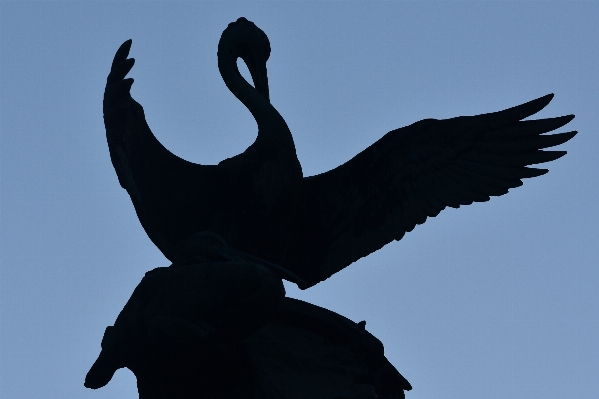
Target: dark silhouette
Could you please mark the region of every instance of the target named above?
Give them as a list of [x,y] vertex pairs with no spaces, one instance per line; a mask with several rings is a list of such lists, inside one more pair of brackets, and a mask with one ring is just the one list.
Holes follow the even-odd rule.
[[356,323],[325,309],[300,301],[287,298],[277,269],[261,260],[228,248],[225,242],[214,233],[205,232],[194,235],[185,249],[191,257],[186,261],[148,271],[115,321],[114,326],[107,327],[102,342],[100,355],[86,376],[85,387],[100,388],[109,382],[117,369],[127,367],[136,374],[140,399],[196,398],[200,397],[230,399],[257,398],[373,398],[393,399],[404,397],[403,390],[411,390],[411,385],[385,358],[382,344],[365,330],[365,322]]
[[[185,259],[179,245],[198,231],[211,231],[221,235],[231,247],[282,266],[305,280],[306,288],[323,280],[357,260],[396,240],[448,206],[455,208],[501,195],[522,184],[521,179],[542,175],[548,171],[526,166],[558,159],[567,152],[540,150],[566,142],[577,132],[543,135],[573,120],[573,115],[538,120],[522,121],[545,107],[552,98],[552,94],[500,112],[444,120],[426,119],[388,133],[378,141],[346,163],[326,173],[303,178],[288,126],[269,101],[266,63],[271,49],[266,35],[252,23],[242,18],[226,27],[219,44],[218,65],[227,87],[251,112],[258,124],[258,135],[254,143],[243,153],[214,165],[197,165],[175,156],[159,143],[146,124],[142,107],[128,93],[134,79],[123,79],[135,62],[127,57],[131,40],[124,43],[116,54],[108,80],[104,101],[104,115],[111,158],[121,184],[129,193],[141,222],[148,235],[169,260],[176,262]],[[255,89],[238,72],[236,61],[239,56],[245,61],[254,81]]]
[[[411,390],[411,386],[384,357],[383,344],[365,330],[365,322],[357,324],[328,310],[297,300],[285,298],[281,281],[245,261],[224,259],[175,265],[148,272],[119,315],[113,327],[107,328],[102,341],[102,351],[86,377],[85,386],[98,389],[108,383],[117,369],[127,367],[136,374],[140,399],[204,398],[299,398],[404,398],[403,390]],[[226,284],[220,283],[218,279],[226,279]]]
[[[148,272],[102,341],[102,352],[86,377],[85,386],[96,389],[108,383],[117,368],[128,367],[137,375],[140,398],[339,398],[401,398],[411,386],[384,357],[382,344],[357,324],[327,310],[285,297],[281,277],[306,289],[403,235],[448,206],[453,207],[486,201],[522,184],[521,179],[542,175],[548,171],[527,166],[563,157],[565,151],[542,151],[570,140],[577,132],[543,135],[568,123],[575,116],[523,121],[549,104],[551,94],[501,112],[444,120],[426,119],[391,132],[346,163],[324,174],[303,178],[290,130],[270,101],[266,65],[271,50],[267,36],[251,22],[242,17],[225,29],[218,46],[218,66],[226,86],[250,110],[258,125],[257,139],[247,150],[216,165],[196,165],[174,155],[159,143],[146,123],[142,107],[129,94],[133,79],[125,79],[135,61],[127,58],[132,40],[126,41],[116,52],[104,94],[104,116],[110,155],[121,185],[128,191],[144,230],[173,265]],[[253,87],[238,73],[237,58],[245,60],[253,80]]]

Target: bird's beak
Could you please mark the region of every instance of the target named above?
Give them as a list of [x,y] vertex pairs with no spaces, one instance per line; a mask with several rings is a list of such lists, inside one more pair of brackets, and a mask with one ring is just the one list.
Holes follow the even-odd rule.
[[269,102],[269,93],[268,78],[267,73],[266,62],[261,60],[256,60],[254,56],[252,60],[248,65],[248,69],[252,77],[255,89],[265,97]]

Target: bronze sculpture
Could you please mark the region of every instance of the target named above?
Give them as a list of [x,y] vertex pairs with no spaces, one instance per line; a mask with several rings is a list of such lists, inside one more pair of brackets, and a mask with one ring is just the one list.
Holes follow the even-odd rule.
[[[225,29],[219,43],[218,66],[226,86],[250,111],[258,123],[258,138],[245,152],[214,165],[197,165],[180,159],[164,148],[147,127],[142,107],[128,94],[134,80],[125,78],[135,60],[126,58],[132,41],[125,42],[116,53],[105,90],[104,116],[111,158],[122,186],[128,191],[145,231],[174,266],[147,273],[114,325],[105,334],[102,354],[88,375],[86,386],[97,388],[107,383],[117,367],[129,367],[137,374],[141,397],[164,397],[185,385],[176,395],[192,397],[200,391],[208,397],[295,397],[292,393],[268,392],[269,378],[256,378],[255,367],[270,349],[255,342],[270,342],[279,349],[286,339],[281,339],[282,330],[296,337],[336,330],[342,342],[372,342],[371,338],[356,330],[349,320],[330,328],[321,328],[336,316],[328,314],[318,319],[319,310],[284,298],[280,278],[289,279],[305,290],[361,258],[396,240],[443,209],[488,200],[522,184],[521,179],[543,175],[547,170],[526,167],[562,157],[566,152],[540,150],[569,141],[577,132],[543,135],[568,123],[574,116],[523,121],[549,104],[552,94],[497,113],[443,120],[428,119],[392,131],[347,163],[326,173],[304,178],[295,151],[292,136],[283,118],[270,103],[266,67],[271,48],[265,33],[243,17]],[[344,384],[353,387],[343,394],[353,397],[401,397],[411,386],[385,360],[381,350],[371,348],[362,352],[353,348],[347,356],[369,372],[355,374]],[[157,382],[156,366],[168,358],[194,373],[182,379],[172,374],[165,386]],[[209,382],[219,380],[231,366],[239,386],[225,392]],[[254,82],[253,88],[238,72],[236,58],[245,60]],[[189,381],[203,378],[203,388],[194,387]],[[213,370],[206,365],[206,359],[221,364]],[[312,320],[293,325],[296,319]],[[242,282],[254,281],[249,289]],[[223,295],[231,286],[239,288]],[[248,279],[244,272],[258,276]],[[190,294],[183,299],[179,291]],[[244,294],[232,299],[239,290]],[[154,350],[153,359],[145,359]]]

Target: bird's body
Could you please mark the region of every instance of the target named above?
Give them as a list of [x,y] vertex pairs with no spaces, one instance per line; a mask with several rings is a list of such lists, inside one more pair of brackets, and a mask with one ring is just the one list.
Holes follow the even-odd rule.
[[[221,37],[218,55],[220,72],[226,84],[235,96],[247,106],[258,123],[258,135],[254,143],[241,154],[224,160],[217,165],[199,165],[188,162],[172,154],[161,145],[146,124],[142,107],[127,94],[132,80],[123,78],[133,65],[133,60],[125,59],[132,41],[125,42],[118,52],[108,81],[104,102],[105,122],[111,157],[121,184],[129,193],[143,227],[160,250],[173,262],[182,261],[187,256],[179,250],[180,244],[195,233],[208,230],[219,234],[232,247],[254,253],[247,248],[259,245],[263,236],[263,226],[274,213],[281,199],[290,197],[302,180],[301,166],[297,158],[291,133],[284,120],[269,101],[266,63],[271,49],[265,34],[248,21],[239,21],[231,24]],[[244,58],[254,76],[255,88],[245,81],[238,70],[236,62],[239,56]],[[249,237],[254,238],[251,245],[243,245]]]
[[[509,188],[521,186],[521,179],[545,174],[547,170],[526,167],[560,158],[566,152],[540,150],[566,142],[577,132],[543,135],[568,123],[574,116],[522,121],[545,107],[554,95],[549,95],[500,112],[441,120],[429,119],[389,132],[378,141],[343,165],[320,175],[303,177],[289,128],[269,99],[266,63],[271,50],[266,35],[251,22],[241,17],[224,31],[219,44],[218,65],[225,84],[253,115],[258,125],[258,137],[245,152],[214,165],[197,165],[179,158],[163,147],[148,128],[141,106],[128,94],[133,79],[124,79],[133,65],[133,60],[127,58],[131,42],[125,42],[115,56],[105,92],[104,105],[105,124],[112,161],[122,186],[128,191],[144,229],[166,257],[175,262],[185,260],[184,242],[197,232],[208,231],[218,234],[233,248],[282,266],[306,281],[306,289],[403,235],[447,207],[458,207],[507,193]],[[239,73],[236,62],[240,57],[245,61],[254,81],[254,88]]]

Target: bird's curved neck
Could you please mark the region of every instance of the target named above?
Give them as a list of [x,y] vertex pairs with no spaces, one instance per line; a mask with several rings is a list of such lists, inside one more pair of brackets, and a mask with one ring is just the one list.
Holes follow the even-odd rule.
[[[218,60],[218,64],[221,75],[226,85],[229,89],[249,110],[257,122],[259,131],[257,141],[265,140],[279,142],[283,141],[293,145],[293,140],[288,127],[284,120],[277,110],[272,106],[269,100],[254,87],[243,78],[239,71],[237,64],[237,57],[230,54],[219,55]],[[253,82],[256,84],[263,84],[267,90],[266,69],[264,66],[264,82]]]

